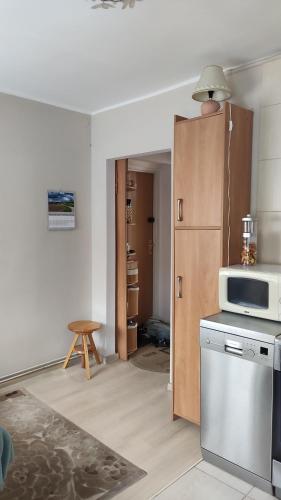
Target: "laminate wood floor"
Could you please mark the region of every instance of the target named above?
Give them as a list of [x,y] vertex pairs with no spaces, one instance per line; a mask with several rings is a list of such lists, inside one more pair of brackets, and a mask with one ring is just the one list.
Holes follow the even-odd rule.
[[[147,500],[186,471],[201,459],[198,427],[181,419],[171,421],[171,392],[167,391],[168,374],[144,371],[127,362],[117,361],[112,364],[93,366],[94,377],[89,381],[85,380],[84,372],[76,361],[66,370],[59,368],[43,371],[36,375],[20,380],[15,384],[9,384],[9,388],[17,386],[24,387],[32,394],[94,436],[108,446],[147,472],[147,476],[114,498],[122,500]],[[1,393],[5,386],[0,386]]]

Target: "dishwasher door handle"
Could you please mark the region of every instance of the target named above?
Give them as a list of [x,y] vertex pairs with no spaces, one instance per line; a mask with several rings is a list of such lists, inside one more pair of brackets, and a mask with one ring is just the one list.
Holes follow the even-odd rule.
[[243,349],[241,349],[233,347],[226,345],[225,346],[225,352],[233,354],[239,356],[243,356]]

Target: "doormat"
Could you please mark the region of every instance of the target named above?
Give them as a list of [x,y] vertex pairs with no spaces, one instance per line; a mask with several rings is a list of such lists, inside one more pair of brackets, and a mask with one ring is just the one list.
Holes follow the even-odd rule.
[[169,352],[163,352],[162,348],[158,348],[151,344],[145,346],[138,349],[129,359],[132,364],[137,367],[144,370],[156,372],[169,373],[170,369],[170,359]]
[[14,463],[9,467],[8,474],[4,490],[0,494],[1,500],[62,500],[109,499],[139,480],[146,476],[146,472],[137,467],[100,442],[95,438],[34,397],[25,390],[21,390],[0,395],[0,423],[12,436],[15,454]]

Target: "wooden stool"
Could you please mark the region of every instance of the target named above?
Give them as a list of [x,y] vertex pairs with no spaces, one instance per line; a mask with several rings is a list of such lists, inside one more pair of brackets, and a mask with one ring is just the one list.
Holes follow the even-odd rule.
[[[99,354],[96,348],[92,335],[93,332],[98,330],[101,328],[101,324],[96,322],[83,320],[85,321],[79,321],[73,322],[68,325],[69,330],[75,333],[74,338],[67,356],[64,363],[63,368],[67,368],[70,359],[73,352],[76,352],[81,355],[82,367],[86,369],[86,375],[87,379],[91,379],[91,374],[89,364],[89,351],[93,354],[96,360],[97,364],[101,364],[102,362]],[[82,340],[82,344],[76,345],[77,341],[80,336]],[[89,345],[87,341],[87,337],[89,341]]]

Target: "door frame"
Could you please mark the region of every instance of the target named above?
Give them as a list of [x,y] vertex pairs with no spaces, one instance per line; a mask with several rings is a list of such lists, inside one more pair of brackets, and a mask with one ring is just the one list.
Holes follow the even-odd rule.
[[[170,272],[170,344],[171,348],[170,365],[170,380],[168,386],[171,390],[172,376],[172,366],[173,332],[173,281],[174,277],[173,262],[174,243],[173,234],[173,156],[171,149],[167,149],[160,151],[153,151],[146,153],[132,155],[120,158],[116,158],[108,161],[108,183],[111,188],[108,192],[108,206],[110,206],[107,219],[109,223],[109,217],[112,221],[112,216],[114,213],[114,230],[113,234],[114,240],[114,256],[111,251],[108,257],[108,266],[110,270],[114,270],[114,279],[116,284],[116,274],[118,265],[116,258],[116,245],[117,233],[116,214],[115,205],[116,187],[115,180],[116,162],[120,160],[136,160],[142,156],[153,155],[164,153],[171,152],[170,177],[171,184],[170,189],[171,194],[170,207],[171,222],[170,235],[170,247],[171,251]],[[115,292],[114,308],[115,330],[115,351],[120,359],[125,359],[124,355],[122,358],[118,352],[118,339],[117,324],[116,320],[117,316],[117,297]],[[112,179],[114,176],[114,203],[112,203],[112,183],[113,185]],[[112,286],[112,280],[109,284],[109,279],[107,280],[108,286]],[[111,235],[111,242],[112,240],[112,233]]]

